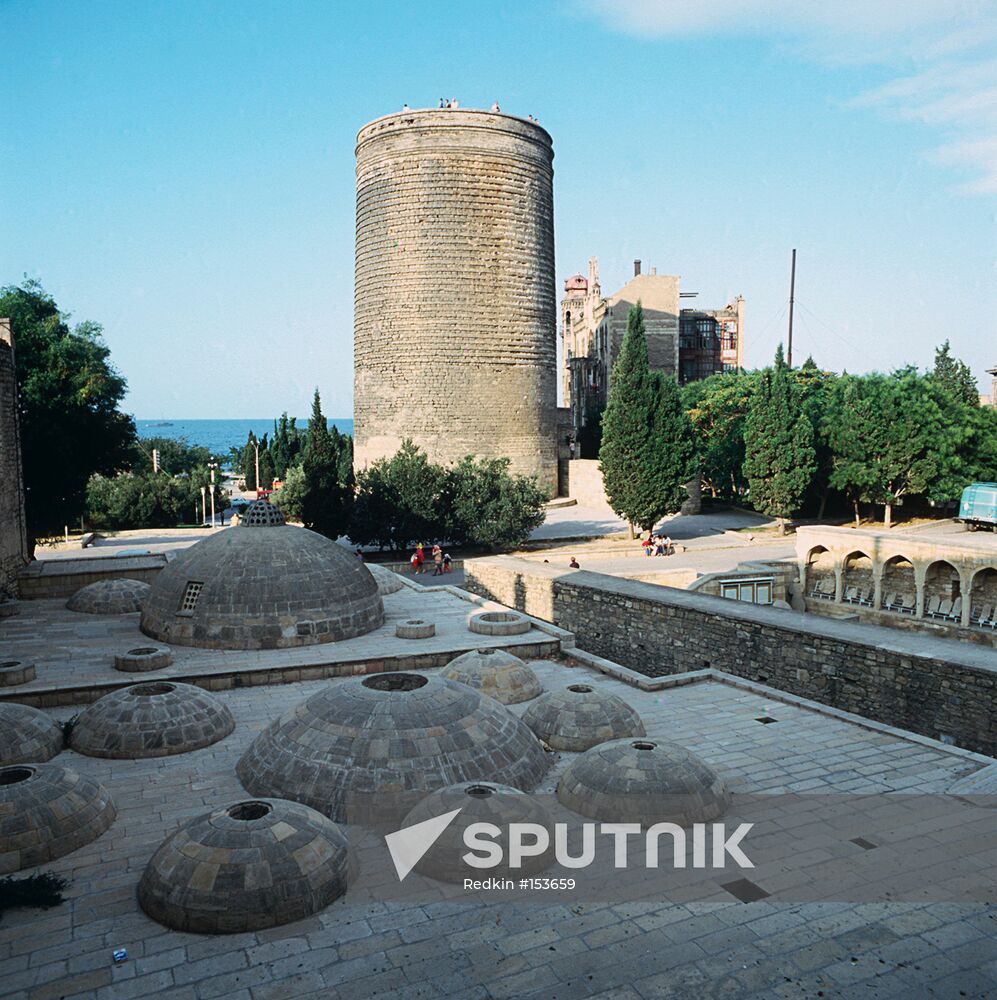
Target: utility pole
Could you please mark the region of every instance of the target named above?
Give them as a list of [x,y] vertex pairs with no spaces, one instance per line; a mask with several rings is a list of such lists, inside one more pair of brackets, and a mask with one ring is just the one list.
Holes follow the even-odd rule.
[[793,324],[794,303],[795,295],[796,248],[794,248],[792,252],[791,281],[789,308],[788,337],[787,358],[787,366],[792,369]]
[[208,465],[210,472],[210,487],[211,519],[211,526],[215,527],[215,470],[219,467],[213,455]]

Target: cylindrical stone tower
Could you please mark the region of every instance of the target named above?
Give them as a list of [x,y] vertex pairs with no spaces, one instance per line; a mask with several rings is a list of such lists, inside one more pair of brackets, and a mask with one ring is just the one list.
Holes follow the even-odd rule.
[[436,462],[447,463],[469,455],[510,458],[513,472],[536,475],[544,488],[556,493],[556,337],[551,137],[540,125],[504,114],[460,109],[430,109],[390,115],[369,123],[358,133],[355,313],[355,466],[395,453],[404,438],[410,438]]

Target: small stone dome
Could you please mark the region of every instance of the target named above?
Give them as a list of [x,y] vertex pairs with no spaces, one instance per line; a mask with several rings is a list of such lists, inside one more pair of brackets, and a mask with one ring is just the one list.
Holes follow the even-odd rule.
[[163,925],[181,931],[212,934],[255,931],[303,919],[320,911],[346,891],[349,852],[347,840],[340,828],[316,811],[290,801],[261,799],[240,802],[197,817],[172,834],[151,857],[138,886],[138,898],[143,911]]
[[378,586],[378,592],[383,596],[391,594],[403,589],[405,585],[397,574],[377,564],[367,564],[366,567],[374,578]]
[[[459,813],[414,867],[419,873],[442,881],[460,882],[465,878],[483,878],[482,871],[465,863],[461,857],[469,851],[463,840],[464,832],[469,825],[481,822],[496,825],[502,832],[495,842],[502,846],[503,862],[484,873],[489,877],[515,877],[535,874],[551,866],[554,861],[554,846],[553,821],[548,811],[538,799],[518,789],[494,782],[473,781],[464,782],[441,789],[425,797],[410,811],[400,825],[405,828],[459,809]],[[549,846],[541,855],[523,857],[519,867],[509,867],[509,844],[508,831],[510,823],[530,823],[545,827],[549,834]]]
[[0,875],[43,864],[68,854],[94,840],[113,823],[116,813],[109,794],[103,786],[71,770],[52,763],[31,763],[0,768]]
[[150,584],[128,578],[117,578],[97,581],[81,588],[67,601],[66,608],[76,612],[94,614],[122,614],[142,611],[142,606],[150,591]]
[[[271,522],[244,524],[216,532],[180,553],[155,578],[141,618],[141,631],[159,641],[188,646],[235,649],[263,649],[286,648],[330,642],[365,634],[383,624],[384,610],[376,582],[361,562],[343,546],[308,529]],[[254,516],[254,521],[264,520],[275,508],[265,503]]]
[[661,822],[671,822],[684,826],[716,820],[724,814],[731,800],[723,780],[703,761],[681,746],[667,741],[620,739],[598,745],[582,754],[568,766],[557,787],[557,798],[567,808],[583,816],[607,822],[633,822],[648,826]]
[[11,702],[0,703],[0,766],[21,763],[46,762],[60,753],[64,745],[63,733],[60,725],[46,713],[36,708]]
[[482,648],[459,655],[443,669],[441,676],[474,688],[504,704],[514,704],[530,700],[541,694],[543,689],[535,672],[518,657],[499,649]]
[[527,708],[522,719],[538,737],[556,750],[582,752],[600,743],[627,737],[645,736],[645,728],[638,714],[627,703],[617,696],[582,683],[546,693]]
[[397,822],[420,798],[436,789],[465,780],[495,780],[524,790],[533,788],[548,769],[547,756],[531,732],[513,713],[482,693],[447,679],[411,673],[378,673],[325,687],[275,721],[255,739],[237,764],[238,777],[250,794],[288,798],[313,806],[337,822],[378,824]]
[[228,708],[214,695],[195,686],[171,681],[151,681],[130,686],[105,695],[81,713],[72,730],[72,749],[87,756],[132,759],[164,756],[189,752],[216,743],[234,730],[234,720]]
[[282,511],[264,498],[260,498],[248,505],[240,517],[238,527],[269,527],[286,525],[286,521]]

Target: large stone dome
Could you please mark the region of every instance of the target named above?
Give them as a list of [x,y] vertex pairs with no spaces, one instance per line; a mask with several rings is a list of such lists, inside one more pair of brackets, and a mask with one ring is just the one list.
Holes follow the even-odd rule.
[[22,763],[46,762],[60,753],[64,745],[64,739],[61,727],[51,716],[36,708],[11,702],[0,703],[0,766]]
[[661,822],[672,822],[684,827],[717,819],[724,814],[731,800],[724,781],[702,760],[680,745],[659,739],[618,739],[598,745],[580,755],[568,766],[557,787],[557,798],[567,808],[583,816],[607,822],[630,822],[648,826]]
[[116,815],[115,808],[107,791],[103,786],[71,770],[52,763],[16,765],[0,768],[0,875],[49,862],[72,852],[95,839],[110,826]]
[[279,511],[261,500],[249,507],[240,526],[219,531],[188,548],[167,565],[155,579],[143,607],[141,626],[144,633],[164,642],[190,646],[237,649],[266,649],[296,647],[346,639],[369,632],[383,623],[384,610],[377,584],[360,560],[336,542],[307,529],[285,525]]
[[508,709],[477,691],[450,680],[410,673],[382,673],[327,686],[275,721],[255,739],[237,765],[237,775],[250,794],[296,800],[313,807],[339,822],[370,824],[395,823],[426,794],[449,785],[472,780],[492,780],[524,790],[533,789],[549,767],[545,752],[528,728]]
[[299,920],[318,912],[342,894],[347,887],[348,843],[340,829],[323,815],[297,803],[278,800],[243,801],[197,817],[171,835],[152,856],[138,886],[138,899],[144,911],[156,921],[177,930],[200,933],[230,933],[254,931]]
[[93,757],[136,759],[180,754],[212,745],[230,734],[234,728],[234,720],[228,708],[216,696],[193,685],[169,681],[154,681],[130,686],[106,694],[81,713],[72,730],[71,743],[76,752]]

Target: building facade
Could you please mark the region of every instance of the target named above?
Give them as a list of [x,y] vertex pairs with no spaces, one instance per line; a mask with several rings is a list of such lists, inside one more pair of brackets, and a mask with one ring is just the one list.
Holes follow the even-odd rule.
[[624,337],[629,309],[639,301],[643,309],[650,367],[676,377],[680,383],[743,367],[744,300],[740,296],[721,310],[680,309],[680,278],[672,275],[658,275],[653,267],[649,274],[641,274],[641,261],[634,261],[634,277],[610,297],[602,297],[596,257],[589,259],[588,276],[577,273],[565,281],[560,313],[562,403],[570,413],[573,430],[577,437],[607,404],[611,371]]
[[10,319],[0,319],[0,598],[17,595],[17,575],[29,559],[21,453],[14,343]]
[[393,455],[405,438],[410,438],[435,461],[445,464],[469,455],[510,458],[513,472],[534,475],[551,493],[557,489],[557,379],[551,136],[535,122],[497,113],[460,109],[431,109],[390,114],[363,127],[357,137],[356,275],[355,282],[355,463],[358,469],[376,459]]

